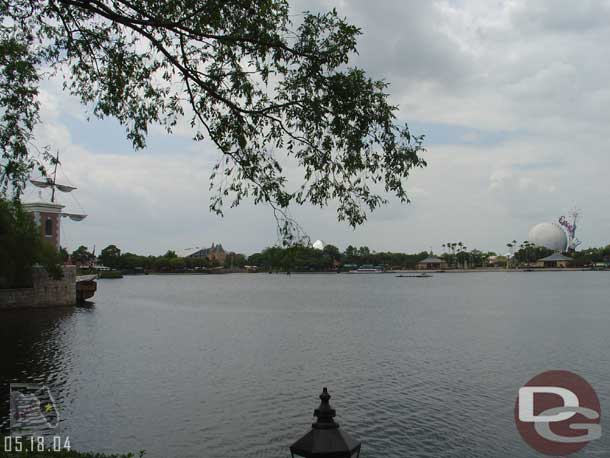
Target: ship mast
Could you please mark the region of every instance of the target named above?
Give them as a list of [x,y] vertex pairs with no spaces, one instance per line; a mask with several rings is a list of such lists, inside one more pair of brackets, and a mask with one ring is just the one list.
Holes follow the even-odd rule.
[[56,184],[57,166],[59,162],[59,152],[57,152],[56,157],[54,168],[54,170],[52,188],[51,202],[54,203]]
[[[57,170],[59,162],[59,153],[57,153],[55,160],[53,175],[52,180],[49,176],[43,181],[30,179],[30,182],[34,185],[40,188],[51,188],[51,203],[55,203],[55,196],[56,190],[66,193],[68,193],[78,188],[75,187],[61,184],[57,184]],[[59,214],[63,217],[68,217],[74,221],[80,221],[84,219],[87,215],[81,214],[67,213],[63,212]]]

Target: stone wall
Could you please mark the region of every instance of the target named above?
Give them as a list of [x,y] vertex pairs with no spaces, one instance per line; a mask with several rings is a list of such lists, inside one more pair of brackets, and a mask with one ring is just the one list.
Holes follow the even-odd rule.
[[69,306],[76,303],[76,266],[63,266],[64,277],[60,280],[54,280],[49,278],[45,270],[40,267],[35,267],[32,276],[33,284],[33,288],[11,289],[0,289],[0,309],[13,308],[44,307]]

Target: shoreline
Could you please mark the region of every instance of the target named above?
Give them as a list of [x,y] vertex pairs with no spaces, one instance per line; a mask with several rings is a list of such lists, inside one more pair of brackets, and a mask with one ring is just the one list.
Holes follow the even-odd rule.
[[[335,275],[339,274],[356,275],[367,275],[410,274],[424,274],[422,273],[437,274],[470,273],[525,273],[548,272],[610,272],[610,269],[572,268],[518,268],[514,269],[498,268],[479,268],[477,269],[458,269],[436,270],[423,270],[411,269],[389,270],[381,272],[361,273],[357,273],[330,271],[290,271],[288,275],[301,275],[322,274]],[[193,275],[197,276],[204,275],[250,274],[260,274],[287,275],[287,271],[276,271],[272,272],[264,271],[255,272],[239,271],[233,271],[229,272],[150,272],[145,275],[159,275],[163,276],[174,275]],[[138,274],[132,275],[126,274],[125,277],[138,276],[143,274]]]
[[573,268],[513,268],[509,269],[503,268],[479,268],[477,269],[458,269],[436,270],[395,270],[385,272],[387,273],[421,273],[425,272],[430,273],[470,273],[491,272],[510,273],[515,272],[524,273],[547,272],[610,272],[610,269]]

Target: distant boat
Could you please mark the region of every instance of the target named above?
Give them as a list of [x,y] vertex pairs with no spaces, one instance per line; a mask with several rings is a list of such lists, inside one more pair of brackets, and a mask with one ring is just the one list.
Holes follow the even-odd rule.
[[384,272],[382,268],[373,266],[366,265],[356,269],[348,271],[348,273],[353,274],[377,274],[382,273]]
[[433,277],[433,275],[426,273],[421,273],[423,274],[411,275],[397,275],[396,278],[429,278]]

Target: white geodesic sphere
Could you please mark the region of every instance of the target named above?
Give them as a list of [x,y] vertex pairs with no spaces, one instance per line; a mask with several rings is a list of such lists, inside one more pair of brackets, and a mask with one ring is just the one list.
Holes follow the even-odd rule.
[[530,242],[537,246],[541,246],[557,252],[562,252],[567,249],[568,239],[566,232],[558,224],[547,222],[538,224],[530,229],[528,237],[529,242]]
[[319,250],[323,250],[325,246],[324,242],[320,240],[317,240],[313,243],[312,247]]

